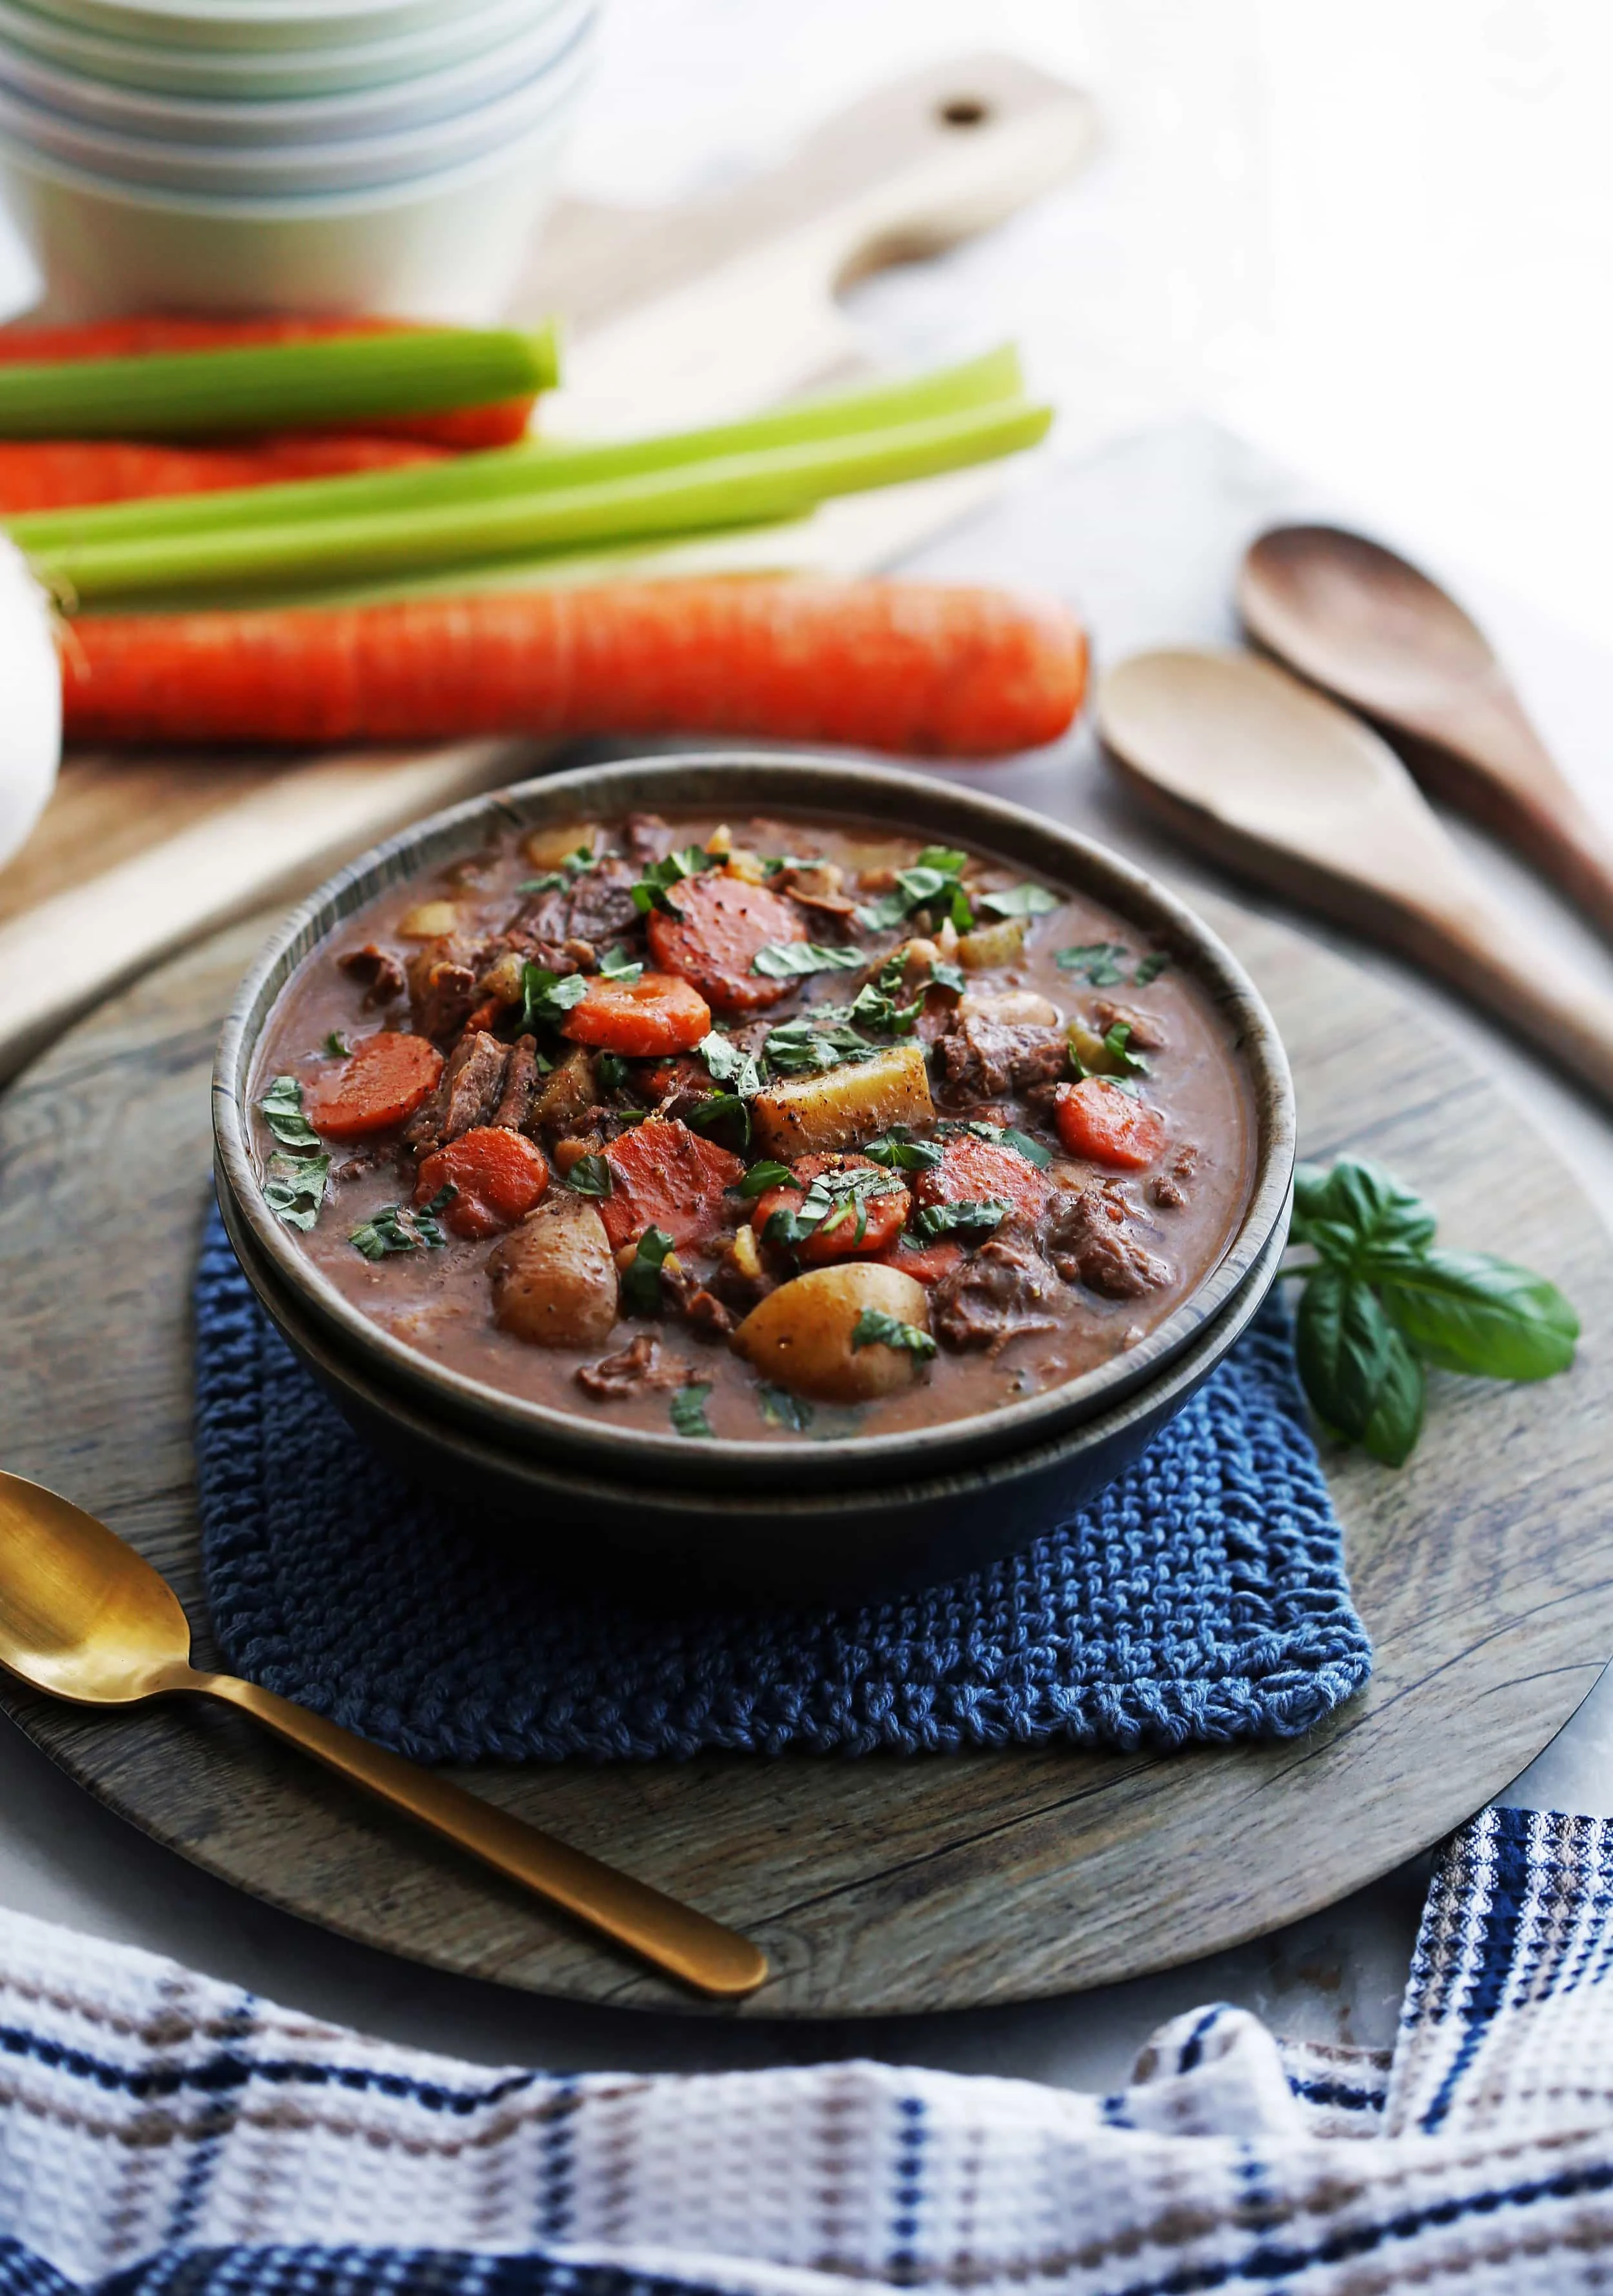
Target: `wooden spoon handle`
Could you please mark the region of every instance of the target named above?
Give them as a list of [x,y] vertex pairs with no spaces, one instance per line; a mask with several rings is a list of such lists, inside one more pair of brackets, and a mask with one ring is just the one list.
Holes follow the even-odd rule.
[[1489,904],[1451,904],[1436,914],[1444,946],[1423,950],[1425,960],[1559,1062],[1576,1079],[1606,1100],[1613,1103],[1613,998],[1551,956],[1534,949],[1519,952],[1517,921]]
[[421,1767],[261,1687],[234,1677],[189,1670],[177,1686],[232,1704],[334,1772],[687,1984],[712,1997],[737,1998],[753,1991],[768,1977],[767,1959],[751,1941],[691,1908],[540,1832],[430,1769]]

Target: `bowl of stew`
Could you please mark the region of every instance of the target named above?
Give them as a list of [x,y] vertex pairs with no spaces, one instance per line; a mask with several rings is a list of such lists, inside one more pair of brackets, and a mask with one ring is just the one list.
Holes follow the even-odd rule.
[[474,800],[416,826],[342,871],[280,928],[243,984],[221,1038],[213,1091],[219,1199],[238,1257],[268,1314],[366,1437],[481,1529],[559,1561],[620,1555],[783,1595],[936,1578],[1021,1546],[1118,1472],[1219,1363],[1270,1291],[1287,1234],[1294,1152],[1293,1092],[1278,1033],[1242,967],[1188,907],[1123,859],[1040,816],[959,786],[860,763],[727,754],[588,767]]

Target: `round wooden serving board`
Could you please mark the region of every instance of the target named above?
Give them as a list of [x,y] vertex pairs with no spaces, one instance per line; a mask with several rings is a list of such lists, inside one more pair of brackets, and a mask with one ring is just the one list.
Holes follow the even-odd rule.
[[[1582,1312],[1589,1341],[1570,1375],[1534,1390],[1436,1379],[1427,1434],[1410,1467],[1395,1474],[1356,1457],[1330,1465],[1355,1592],[1378,1649],[1368,1693],[1305,1740],[1163,1757],[1041,1750],[928,1759],[706,1758],[687,1764],[477,1769],[472,1786],[745,1931],[765,1945],[775,1973],[745,2013],[841,2016],[980,2006],[1123,1980],[1222,1948],[1331,1903],[1438,1838],[1517,1775],[1574,1711],[1613,1645],[1613,1553],[1604,1528],[1613,1439],[1605,1334],[1613,1322],[1613,1246],[1571,1175],[1472,1064],[1409,1007],[1347,964],[1279,927],[1218,901],[1204,905],[1267,994],[1295,1062],[1307,1154],[1367,1149],[1428,1192],[1450,1242],[1499,1246],[1563,1282]],[[208,1072],[219,1017],[265,927],[243,924],[150,978],[65,1037],[0,1106],[0,1460],[98,1513],[168,1573],[195,1620],[201,1663],[214,1663],[202,1600],[192,1456],[188,1286],[209,1185]],[[485,1979],[594,2002],[692,2007],[689,1998],[384,1814],[233,1716],[177,1704],[117,1716],[78,1713],[5,1687],[0,1703],[74,1777],[147,1833],[251,1893],[372,1945]]]

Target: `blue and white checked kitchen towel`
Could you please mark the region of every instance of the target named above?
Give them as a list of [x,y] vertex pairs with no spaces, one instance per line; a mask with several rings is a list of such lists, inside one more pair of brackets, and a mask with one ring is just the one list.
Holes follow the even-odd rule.
[[1045,2289],[1063,2296],[1368,2296],[1410,2288],[1475,2296],[1566,2296],[1613,2285],[1613,1824],[1586,1818],[1493,1809],[1459,1833],[1436,1866],[1393,2054],[1283,2045],[1244,2011],[1212,2006],[1173,2021],[1146,2045],[1130,2087],[1108,2097],[863,2062],[695,2077],[490,2072],[324,2027],[157,1959],[12,1916],[0,1917],[0,2296],[868,2296],[869,2291]]

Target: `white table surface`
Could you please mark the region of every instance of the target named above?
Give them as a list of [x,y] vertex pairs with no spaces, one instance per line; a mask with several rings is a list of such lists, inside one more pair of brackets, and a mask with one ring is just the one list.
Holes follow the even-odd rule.
[[[827,107],[918,60],[972,47],[1015,47],[1096,87],[1110,133],[1084,178],[984,243],[857,291],[854,308],[881,355],[914,365],[1016,334],[1062,415],[1052,473],[1021,476],[989,531],[953,536],[931,556],[937,570],[1033,577],[1083,597],[1107,650],[1198,631],[1224,611],[1224,568],[1186,554],[1142,594],[1117,537],[1071,540],[1049,509],[1094,446],[1183,411],[1215,411],[1318,476],[1306,504],[1346,505],[1454,578],[1504,648],[1542,727],[1594,806],[1613,813],[1606,728],[1613,712],[1613,560],[1604,549],[1613,497],[1601,284],[1613,248],[1613,148],[1586,112],[1613,42],[1613,18],[1589,0],[1518,0],[1477,11],[1462,0],[613,0],[604,71],[574,158],[574,184],[592,193],[652,199],[737,177]],[[318,2014],[486,2062],[688,2069],[861,2054],[1100,2087],[1116,2082],[1154,2023],[1206,1998],[1243,2003],[1288,2032],[1380,2044],[1391,2037],[1424,1883],[1421,1865],[1403,1869],[1327,1913],[1214,1959],[1100,1993],[1020,2008],[874,2023],[729,2025],[570,2007],[434,1973],[325,1935],[230,1890],[145,1841],[79,1792],[9,1725],[0,1730],[0,1903],[151,1948]],[[1599,1198],[1613,1188],[1613,1136],[1601,1112],[1445,996],[1321,927],[1314,930],[1416,996],[1526,1101]],[[1070,814],[1192,885],[1203,879],[1128,808],[1085,742],[1056,760],[1008,769],[992,786]],[[1613,1694],[1606,1679],[1508,1799],[1613,1815]],[[1609,956],[1502,856],[1461,832],[1484,876],[1518,909],[1521,927],[1613,986]],[[0,306],[27,299],[25,270],[0,246]]]

